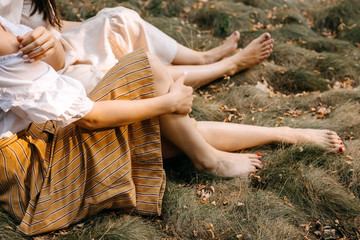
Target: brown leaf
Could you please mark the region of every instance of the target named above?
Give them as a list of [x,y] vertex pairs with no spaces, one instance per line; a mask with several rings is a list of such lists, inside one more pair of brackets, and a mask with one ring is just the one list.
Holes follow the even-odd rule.
[[208,231],[210,232],[213,239],[215,238],[214,228],[213,224],[210,224],[207,228]]
[[202,203],[206,203],[208,202],[211,195],[211,192],[209,191],[205,192],[203,188],[201,191],[201,201]]
[[236,205],[239,207],[244,206],[246,204],[239,202],[238,201]]
[[5,226],[5,228],[13,231],[15,230],[10,226],[6,225],[8,226]]
[[281,124],[282,124],[284,118],[282,117],[278,117],[278,118],[275,125],[278,126]]
[[242,240],[244,236],[242,235],[244,234],[239,234],[235,237],[237,237],[237,239]]
[[269,85],[265,79],[262,79],[261,83],[259,80],[257,83],[255,87],[265,92],[271,92],[270,87],[269,89]]

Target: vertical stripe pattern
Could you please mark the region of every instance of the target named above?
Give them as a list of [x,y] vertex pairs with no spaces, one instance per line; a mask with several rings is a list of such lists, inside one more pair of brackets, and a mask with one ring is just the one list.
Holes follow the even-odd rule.
[[[159,121],[157,117],[112,129],[101,129],[92,131],[81,128],[72,124],[64,128],[57,127],[55,122],[50,121],[44,124],[31,124],[28,129],[14,135],[10,138],[0,140],[0,206],[16,218],[20,223],[18,229],[26,235],[34,235],[66,227],[104,209],[121,209],[146,215],[155,215],[160,214],[165,185],[165,175],[162,163]],[[138,50],[120,59],[118,64],[111,69],[97,86],[89,95],[92,101],[142,99],[155,96],[152,74],[145,52]]]

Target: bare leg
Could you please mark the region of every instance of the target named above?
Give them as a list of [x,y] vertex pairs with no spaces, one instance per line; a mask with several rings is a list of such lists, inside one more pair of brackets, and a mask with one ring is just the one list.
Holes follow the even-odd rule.
[[[238,176],[245,176],[261,167],[260,157],[255,154],[239,154],[220,151],[210,145],[202,136],[191,120],[187,115],[173,114],[168,114],[160,116],[160,125],[163,138],[164,137],[186,154],[191,160],[196,168],[204,170],[216,174],[229,177]],[[172,82],[170,74],[164,69],[160,61],[152,55],[149,55],[149,59],[153,72],[156,91],[158,95],[165,94],[168,90]]]
[[164,138],[161,139],[162,156],[164,160],[169,159],[177,157],[183,155],[184,153],[178,148],[166,139]]
[[204,138],[214,147],[223,151],[233,151],[271,143],[283,143],[288,144],[307,143],[311,143],[319,145],[327,149],[332,152],[341,152],[345,151],[345,147],[339,137],[335,132],[327,130],[307,129],[298,129],[286,127],[266,127],[218,122],[198,122],[197,127]]
[[223,44],[217,47],[207,51],[203,52],[196,51],[188,48],[182,45],[178,44],[178,49],[175,57],[172,64],[179,65],[200,65],[213,63],[218,61],[232,53],[237,49],[237,44],[240,38],[240,34],[237,30],[225,40]]
[[259,63],[269,57],[272,50],[273,45],[273,41],[268,33],[266,33],[251,42],[248,46],[239,52],[231,56],[210,64],[200,65],[177,65],[167,66],[168,71],[172,74],[173,79],[178,79],[183,72],[188,72],[188,78],[186,84],[195,88],[205,85],[217,79],[226,75],[233,75],[254,65]]

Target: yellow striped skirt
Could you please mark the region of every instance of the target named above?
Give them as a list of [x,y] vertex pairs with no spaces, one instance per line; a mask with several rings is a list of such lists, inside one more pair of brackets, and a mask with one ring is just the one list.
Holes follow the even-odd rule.
[[[18,230],[27,235],[33,235],[64,228],[104,209],[118,209],[148,215],[155,215],[160,214],[165,184],[165,175],[162,162],[159,121],[158,117],[115,128],[92,131],[84,129],[72,124],[64,128],[57,127],[55,122],[50,121],[44,124],[32,124],[25,130],[6,139],[0,139],[0,206],[17,219],[19,223]],[[111,69],[97,86],[88,96],[94,101],[111,100],[131,100],[150,98],[155,96],[152,74],[145,51],[137,51],[120,59],[118,64]]]

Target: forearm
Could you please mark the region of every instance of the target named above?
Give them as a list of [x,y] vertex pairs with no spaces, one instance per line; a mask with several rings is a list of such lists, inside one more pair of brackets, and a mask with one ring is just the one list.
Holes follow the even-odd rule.
[[174,112],[174,106],[171,100],[171,94],[167,94],[162,96],[147,99],[139,100],[123,100],[105,101],[95,102],[94,106],[90,112],[84,117],[76,122],[74,123],[80,126],[89,129],[95,129],[112,127],[116,127],[140,121],[164,114],[170,113]]
[[43,61],[47,63],[51,66],[57,71],[63,68],[65,64],[65,53],[62,45],[59,40],[56,40],[55,46],[54,48],[55,52],[50,56],[43,59]]

